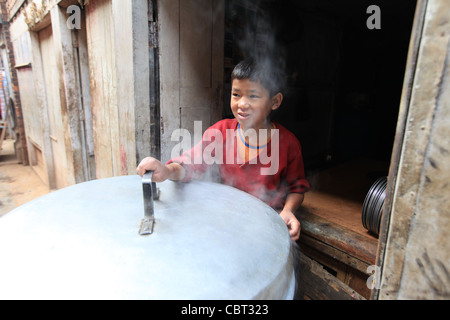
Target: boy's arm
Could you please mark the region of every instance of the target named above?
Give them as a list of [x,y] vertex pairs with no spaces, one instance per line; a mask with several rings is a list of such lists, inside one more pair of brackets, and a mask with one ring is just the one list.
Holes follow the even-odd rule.
[[169,171],[169,175],[168,179],[176,181],[179,181],[184,179],[186,173],[185,170],[182,165],[179,164],[174,162],[166,165]]
[[294,213],[301,205],[304,199],[304,194],[296,193],[290,193],[287,197],[285,205],[283,209],[280,213],[281,218],[282,218],[288,227],[291,240],[298,240],[300,235],[301,227],[300,223],[296,217],[295,217]]

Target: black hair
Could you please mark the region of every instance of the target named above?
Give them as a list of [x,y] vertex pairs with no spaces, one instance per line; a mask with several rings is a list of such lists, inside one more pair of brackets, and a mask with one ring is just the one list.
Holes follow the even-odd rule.
[[279,92],[283,93],[285,84],[285,75],[283,69],[283,64],[279,63],[275,60],[268,57],[259,57],[257,58],[252,56],[243,60],[236,65],[231,75],[231,80],[239,80],[248,79],[255,82],[259,82],[264,88],[268,90],[271,97],[275,95]]

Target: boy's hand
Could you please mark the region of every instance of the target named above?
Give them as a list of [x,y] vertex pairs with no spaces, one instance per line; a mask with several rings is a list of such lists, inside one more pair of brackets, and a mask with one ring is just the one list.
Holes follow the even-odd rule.
[[170,173],[168,168],[162,163],[158,160],[152,157],[147,157],[142,160],[138,166],[136,170],[138,174],[142,177],[145,173],[147,171],[153,171],[152,180],[152,181],[157,182],[162,182],[168,179]]
[[184,168],[178,163],[173,163],[165,165],[158,160],[152,157],[147,157],[142,160],[138,166],[136,170],[138,174],[142,177],[146,171],[153,171],[152,181],[157,182],[162,182],[168,179],[175,180],[181,180],[184,178],[185,174]]
[[283,209],[280,213],[280,215],[283,220],[287,226],[290,234],[291,240],[295,241],[299,239],[300,235],[301,227],[300,223],[293,213],[288,209]]

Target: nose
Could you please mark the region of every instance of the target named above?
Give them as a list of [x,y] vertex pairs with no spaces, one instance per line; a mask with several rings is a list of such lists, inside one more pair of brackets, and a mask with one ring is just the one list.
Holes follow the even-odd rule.
[[243,109],[247,108],[249,107],[249,103],[248,99],[244,98],[246,97],[241,97],[238,102],[238,106]]

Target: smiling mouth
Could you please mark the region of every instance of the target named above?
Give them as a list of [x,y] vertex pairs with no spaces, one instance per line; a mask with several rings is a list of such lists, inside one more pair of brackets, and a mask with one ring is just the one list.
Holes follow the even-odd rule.
[[247,119],[250,115],[246,113],[238,113],[238,116],[243,119]]

